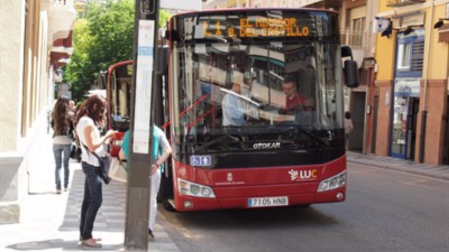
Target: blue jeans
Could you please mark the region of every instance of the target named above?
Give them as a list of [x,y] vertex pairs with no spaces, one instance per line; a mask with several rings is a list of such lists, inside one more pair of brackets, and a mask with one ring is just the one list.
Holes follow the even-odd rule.
[[69,162],[71,150],[71,144],[67,145],[55,144],[53,144],[53,149],[55,160],[56,165],[55,172],[55,179],[56,189],[60,190],[61,188],[61,179],[60,172],[63,161],[64,171],[64,188],[68,187],[70,171],[69,168]]
[[85,162],[82,162],[82,169],[85,175],[84,196],[82,205],[81,210],[80,233],[82,240],[92,239],[92,232],[96,216],[99,209],[102,203],[102,180],[100,176],[100,172],[99,167],[95,167]]

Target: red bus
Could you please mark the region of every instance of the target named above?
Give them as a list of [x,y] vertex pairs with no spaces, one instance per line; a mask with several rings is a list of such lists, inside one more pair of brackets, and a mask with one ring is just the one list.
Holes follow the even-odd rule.
[[[171,142],[173,153],[164,170],[159,197],[168,210],[187,211],[232,208],[251,208],[341,202],[345,200],[347,176],[343,116],[342,58],[352,55],[350,49],[340,46],[339,21],[337,12],[325,10],[301,9],[235,9],[182,13],[171,18],[166,32],[167,50],[159,49],[168,59],[155,88],[155,123],[163,128]],[[124,133],[129,127],[132,82],[132,60],[112,65],[108,70],[109,126]],[[242,108],[243,114],[238,125],[225,124],[223,100],[227,94]],[[302,101],[306,100],[309,107],[288,111],[289,90],[284,85],[287,80],[293,83],[289,88],[297,91]],[[358,86],[357,66],[352,58],[345,61],[346,86]],[[120,144],[119,138],[112,147],[112,154],[117,155]],[[232,84],[241,81],[240,92],[232,92]]]

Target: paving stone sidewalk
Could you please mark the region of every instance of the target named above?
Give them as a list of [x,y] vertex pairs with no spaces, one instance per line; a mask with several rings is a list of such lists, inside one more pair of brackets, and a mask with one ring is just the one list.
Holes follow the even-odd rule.
[[[30,193],[23,204],[20,224],[14,224],[0,225],[0,251],[76,251],[93,250],[79,245],[79,226],[80,212],[84,188],[84,176],[80,164],[72,160],[70,164],[71,174],[70,190],[59,195],[55,194],[54,183],[54,164],[51,137],[45,144],[42,159],[37,170],[30,180]],[[96,219],[93,236],[102,238],[102,248],[95,250],[102,251],[124,251],[124,234],[126,203],[126,185],[119,182],[113,181],[108,185],[103,185],[103,202]],[[148,251],[163,252],[179,252],[179,249],[163,228],[158,221],[154,232],[156,239],[148,244]],[[159,213],[157,218],[162,221],[163,216]]]
[[368,165],[383,168],[396,170],[430,177],[435,178],[449,180],[449,166],[445,165],[433,165],[417,163],[412,161],[406,160],[390,157],[384,157],[372,155],[370,154],[366,155],[359,153],[349,151],[347,154],[347,161],[350,163],[354,163]]

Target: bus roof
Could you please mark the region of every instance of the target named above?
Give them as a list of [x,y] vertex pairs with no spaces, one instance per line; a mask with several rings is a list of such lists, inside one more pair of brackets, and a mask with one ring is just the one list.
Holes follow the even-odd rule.
[[253,12],[268,11],[290,11],[294,10],[299,11],[322,12],[326,12],[339,14],[337,13],[339,12],[332,10],[325,9],[311,8],[230,8],[226,9],[210,9],[198,11],[190,11],[179,13],[176,14],[171,17],[175,17],[193,14],[205,14],[210,13],[231,12],[250,12],[255,11]]
[[113,69],[114,69],[123,65],[125,65],[129,64],[133,62],[133,60],[124,60],[126,61],[121,61],[110,66],[109,66],[108,70],[109,72]]

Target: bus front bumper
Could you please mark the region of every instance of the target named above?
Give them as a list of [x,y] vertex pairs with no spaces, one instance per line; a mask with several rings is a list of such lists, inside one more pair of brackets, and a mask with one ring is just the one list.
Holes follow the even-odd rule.
[[[323,192],[292,194],[288,195],[288,194],[277,193],[267,195],[253,194],[257,196],[253,196],[222,197],[210,198],[195,197],[177,194],[175,198],[175,209],[182,212],[189,211],[215,210],[218,209],[241,209],[265,207],[277,207],[281,205],[269,206],[251,206],[250,199],[257,198],[287,198],[287,204],[282,206],[305,205],[323,203],[336,203],[345,201],[346,197],[346,186],[345,186],[332,190]],[[228,191],[231,188],[227,188]],[[256,188],[252,188],[253,191]]]

